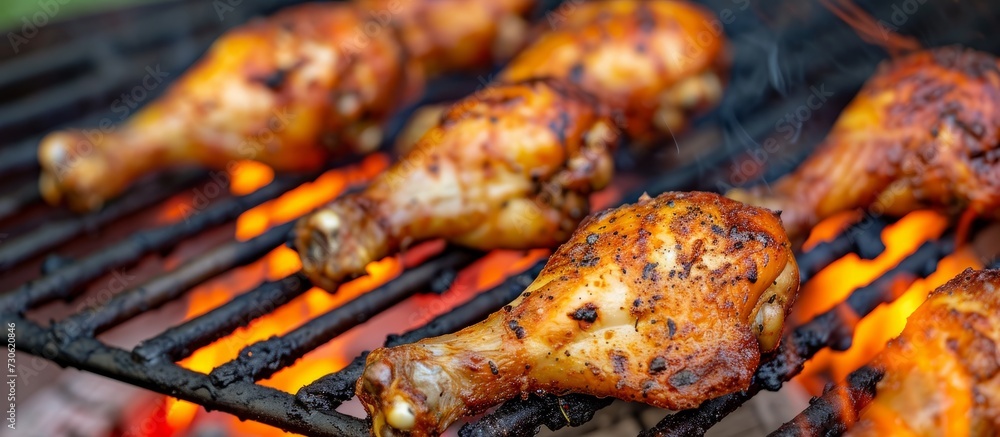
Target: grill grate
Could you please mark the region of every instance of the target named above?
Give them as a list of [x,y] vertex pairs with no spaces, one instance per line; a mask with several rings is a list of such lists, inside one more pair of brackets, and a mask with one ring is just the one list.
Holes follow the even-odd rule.
[[[89,283],[114,270],[133,265],[150,253],[162,253],[213,228],[232,222],[242,213],[317,178],[318,174],[280,175],[268,185],[246,196],[219,198],[191,218],[162,226],[142,229],[117,242],[109,242],[81,259],[49,258],[41,277],[17,286],[0,296],[1,317],[19,327],[18,348],[66,366],[75,367],[293,432],[319,436],[368,435],[368,423],[334,410],[352,397],[367,354],[361,354],[341,370],[310,383],[294,395],[256,384],[318,347],[412,295],[435,288],[481,257],[480,253],[450,247],[393,280],[283,334],[245,347],[236,358],[206,374],[186,370],[174,363],[303,294],[312,286],[301,272],[263,284],[202,315],[155,335],[131,350],[106,345],[94,336],[174,300],[201,283],[254,261],[284,243],[291,224],[281,224],[250,240],[226,242],[144,283],[116,294],[107,304],[79,311],[44,328],[23,314],[48,302],[77,298]],[[173,0],[140,8],[52,26],[17,55],[0,53],[0,90],[18,89],[0,100],[0,132],[13,141],[0,148],[0,175],[21,183],[0,198],[0,222],[22,219],[37,202],[35,148],[42,133],[62,125],[92,125],[106,115],[107,100],[142,78],[114,71],[138,71],[157,61],[176,76],[225,28],[292,1],[267,0],[235,9],[239,14],[220,21],[208,1]],[[788,139],[780,138],[782,149],[748,177],[772,180],[789,171],[807,155],[882,56],[817,5],[800,15],[777,12],[793,4],[758,5],[727,26],[735,55],[731,85],[720,110],[699,121],[683,148],[701,152],[693,158],[671,158],[673,169],[650,178],[642,191],[625,195],[626,200],[670,190],[723,190],[740,164],[747,162],[760,147],[755,139],[775,137],[775,122],[798,109],[812,92],[809,86],[823,84],[836,94]],[[954,249],[951,236],[927,243],[879,279],[854,291],[844,303],[794,330],[776,354],[763,362],[748,390],[706,402],[702,407],[669,416],[643,435],[699,435],[762,390],[775,390],[802,370],[802,365],[823,348],[847,349],[852,332],[845,313],[862,319],[878,305],[895,299],[890,285],[925,277]],[[0,272],[21,268],[82,235],[115,226],[207,177],[203,171],[181,171],[139,187],[100,212],[78,217],[52,209],[0,248]],[[459,431],[462,436],[533,435],[542,424],[552,429],[583,424],[611,401],[580,395],[548,396],[511,401]],[[388,347],[453,332],[481,320],[515,298],[537,276],[545,261],[541,261],[415,330],[385,339]],[[997,15],[974,10],[961,17],[948,2],[929,2],[902,27],[924,31],[929,44],[960,41],[981,49],[992,42],[972,38],[976,29],[990,28]],[[849,252],[870,260],[883,251],[879,236],[886,222],[868,217],[836,238],[798,256],[803,282]],[[820,407],[808,422],[817,429],[834,429],[837,407]],[[454,97],[464,86],[431,86],[425,101]],[[741,1],[715,0],[706,2],[717,11],[733,10]],[[892,6],[861,3],[878,17],[890,17]],[[873,376],[853,378],[850,389],[871,390]],[[460,82],[475,87],[478,81],[465,78]],[[87,29],[86,39],[72,37]],[[952,27],[948,20],[970,24]]]

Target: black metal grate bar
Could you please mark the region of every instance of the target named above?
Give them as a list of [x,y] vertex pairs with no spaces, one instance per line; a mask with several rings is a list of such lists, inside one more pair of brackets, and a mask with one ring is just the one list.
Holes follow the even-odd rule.
[[142,360],[150,362],[162,359],[177,361],[185,358],[198,349],[229,334],[236,329],[248,325],[251,321],[271,312],[313,287],[311,282],[301,271],[278,280],[265,283],[248,292],[241,294],[225,304],[175,327],[170,328],[161,334],[143,342],[133,350],[133,355]]
[[704,402],[699,408],[680,412],[665,418],[653,428],[643,433],[642,437],[650,437],[703,435],[707,430],[762,390],[777,391],[782,385],[800,372],[806,362],[822,349],[829,347],[835,350],[845,350],[851,346],[853,321],[865,317],[880,304],[892,302],[898,297],[893,292],[895,286],[925,277],[935,271],[940,260],[954,250],[954,237],[946,236],[938,240],[924,243],[911,255],[867,286],[854,290],[847,300],[794,330],[790,336],[785,338],[773,356],[761,364],[748,389]]
[[134,264],[149,253],[166,251],[178,243],[211,228],[234,220],[242,213],[269,200],[276,198],[295,187],[316,177],[313,175],[280,178],[254,192],[244,196],[225,199],[213,204],[201,211],[175,223],[158,228],[142,230],[79,261],[68,264],[36,280],[23,285],[0,298],[0,307],[12,311],[23,311],[33,304],[59,298],[75,291],[114,269]]
[[481,253],[463,249],[454,249],[417,267],[407,270],[397,278],[348,302],[343,305],[313,319],[285,335],[258,342],[243,348],[237,358],[214,369],[210,375],[212,382],[218,386],[226,386],[236,381],[250,382],[267,378],[312,350],[418,292],[429,287],[431,282],[443,275],[445,271],[460,270],[482,256]]
[[459,431],[459,437],[531,436],[537,434],[540,426],[544,425],[554,431],[567,426],[574,427],[579,426],[591,420],[596,412],[612,403],[612,398],[596,398],[591,396],[571,394],[562,397],[548,396],[533,396],[526,400],[516,403],[507,402],[493,412],[474,423],[466,423]]
[[797,257],[800,269],[800,282],[804,284],[822,270],[837,260],[850,253],[855,253],[862,259],[870,260],[875,258],[885,251],[885,246],[880,237],[883,230],[888,224],[882,219],[865,217],[865,219],[850,226],[831,241],[823,242]]
[[820,397],[811,399],[809,406],[792,420],[783,425],[768,436],[775,437],[793,437],[807,435],[840,435],[847,431],[847,427],[856,422],[857,414],[874,399],[878,382],[884,377],[884,370],[874,366],[866,365],[851,373],[847,378],[846,385],[838,385],[828,390]]
[[167,177],[162,183],[153,183],[145,184],[123,197],[110,203],[99,211],[87,215],[69,218],[55,222],[46,223],[27,233],[0,246],[0,272],[6,271],[21,263],[61,245],[86,232],[99,229],[112,222],[160,203],[181,190],[203,180],[207,174],[202,171],[189,171]]
[[213,386],[208,376],[182,368],[172,363],[151,364],[134,361],[128,351],[106,346],[94,338],[82,337],[68,344],[57,345],[49,341],[48,331],[32,322],[17,316],[4,315],[4,322],[15,324],[18,335],[18,348],[53,361],[64,366],[70,366],[119,380],[137,386],[199,404],[208,409],[226,411],[242,419],[262,422],[293,432],[320,437],[364,436],[368,434],[369,426],[362,420],[333,411],[319,413],[308,409],[297,403],[292,395],[270,388],[251,383],[236,383],[223,388]]
[[[0,198],[0,221],[10,217],[22,210],[29,205],[35,204],[41,200],[38,183],[29,183],[22,185]],[[0,153],[0,163],[4,158]]]
[[[545,264],[542,259],[523,272],[508,278],[501,284],[487,291],[481,293],[467,302],[436,318],[427,324],[399,336],[388,336],[384,346],[389,347],[412,343],[422,339],[451,333],[484,319],[490,314],[498,310],[515,298],[538,276]],[[354,386],[362,372],[367,353],[355,358],[350,364],[340,371],[325,376],[300,389],[296,395],[300,402],[314,409],[332,411],[343,402],[354,397]]]
[[295,222],[290,222],[272,228],[260,235],[244,242],[232,242],[216,248],[204,255],[192,259],[174,270],[160,275],[133,289],[117,294],[107,303],[98,307],[88,308],[56,323],[53,327],[53,331],[57,338],[67,342],[83,336],[92,336],[134,317],[145,311],[159,307],[178,297],[191,288],[236,267],[245,265],[257,260],[285,242]]

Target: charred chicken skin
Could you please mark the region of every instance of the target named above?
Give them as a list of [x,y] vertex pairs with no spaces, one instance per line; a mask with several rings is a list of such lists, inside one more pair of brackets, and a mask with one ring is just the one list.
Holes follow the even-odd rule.
[[560,394],[571,392],[615,397],[672,409],[692,408],[707,399],[746,388],[762,354],[776,348],[785,318],[798,290],[798,270],[777,214],[708,193],[666,193],[654,199],[645,196],[636,204],[602,212],[585,220],[571,238],[554,253],[539,276],[516,300],[482,322],[453,334],[371,352],[356,391],[372,418],[375,435],[437,435],[462,416],[479,412],[510,398],[540,392]]
[[334,291],[341,281],[364,273],[365,265],[400,250],[410,243],[439,238],[474,248],[510,248],[553,247],[564,241],[589,210],[588,194],[607,185],[612,175],[611,151],[618,139],[594,100],[570,85],[545,79],[489,88],[452,106],[438,126],[425,134],[408,156],[375,179],[363,192],[343,197],[302,219],[296,228],[296,244],[302,258],[304,270],[318,286]]
[[[396,252],[410,242],[439,238],[482,249],[554,247],[563,241],[588,211],[587,194],[608,184],[613,168],[608,148],[623,126],[612,113],[622,111],[637,121],[624,123],[627,130],[645,125],[665,100],[689,109],[719,98],[720,84],[714,71],[722,43],[714,40],[695,57],[684,44],[701,31],[709,33],[711,17],[697,7],[671,0],[623,0],[581,4],[509,65],[499,81],[447,111],[439,125],[424,135],[399,163],[361,195],[341,199],[302,220],[297,229],[297,247],[306,273],[318,284],[330,290],[344,280],[363,274],[365,264]],[[550,101],[557,106],[549,109],[537,105]],[[598,114],[610,114],[611,122],[599,118]],[[599,135],[580,135],[597,128]]]
[[991,55],[955,47],[948,47],[924,51],[883,64],[839,118],[824,143],[797,171],[766,187],[732,191],[729,196],[735,199],[782,211],[782,218],[792,240],[803,239],[811,228],[822,219],[842,211],[871,207],[892,215],[902,215],[916,209],[935,207],[952,210],[970,209],[980,215],[997,218],[1000,207],[1000,70],[997,59]]
[[380,25],[390,24],[398,29],[400,38],[410,56],[420,63],[427,74],[432,75],[450,71],[474,71],[506,60],[522,47],[527,37],[527,21],[522,17],[536,4],[534,0],[355,0],[359,7],[369,12]]
[[851,436],[994,436],[1000,429],[1000,319],[1000,270],[975,271],[967,270],[931,294],[926,302],[910,316],[902,333],[883,350],[872,365],[885,369],[886,374],[878,384],[876,398],[862,411],[860,419],[847,434]]
[[[46,136],[40,144],[39,157],[43,171],[40,181],[41,194],[51,203],[64,203],[79,211],[95,209],[124,190],[133,181],[151,171],[178,164],[197,164],[224,170],[239,160],[256,160],[277,169],[290,171],[319,168],[329,156],[372,151],[381,141],[383,123],[396,108],[418,94],[425,74],[456,65],[468,67],[489,57],[497,33],[495,17],[483,17],[485,13],[516,16],[526,11],[531,1],[439,0],[424,2],[414,0],[390,10],[393,18],[384,24],[379,19],[377,4],[395,5],[399,1],[363,2],[368,8],[349,3],[309,4],[287,9],[269,18],[255,21],[227,33],[215,43],[205,56],[160,98],[146,106],[120,126],[58,132]],[[428,31],[435,38],[423,41],[421,57],[410,57],[400,36],[419,23],[409,13],[437,16],[444,12],[430,12],[437,7],[449,9],[457,4],[470,13],[462,17],[462,26],[444,34]],[[465,56],[456,64],[435,64],[434,56]],[[409,25],[397,32],[396,23]],[[436,19],[427,25],[440,24]]]
[[722,98],[723,69],[727,64],[724,36],[720,27],[712,27],[718,21],[709,10],[686,1],[662,0],[650,1],[614,0],[578,4],[571,12],[550,14],[546,25],[552,27],[509,63],[499,77],[503,81],[516,81],[534,77],[552,77],[575,83],[621,115],[615,119],[633,139],[640,140],[677,132],[682,129],[691,115],[716,103]]

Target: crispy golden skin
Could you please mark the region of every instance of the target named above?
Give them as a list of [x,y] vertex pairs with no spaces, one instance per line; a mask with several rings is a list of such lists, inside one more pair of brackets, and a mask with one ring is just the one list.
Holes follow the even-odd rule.
[[641,140],[681,130],[691,115],[716,103],[722,97],[723,71],[727,63],[725,40],[721,26],[713,27],[718,21],[709,10],[686,1],[670,0],[613,0],[575,4],[565,12],[561,9],[549,14],[543,34],[510,62],[500,76],[500,80],[516,81],[534,77],[554,77],[575,83],[624,116],[620,122],[633,139]]
[[405,77],[404,50],[390,30],[373,36],[360,52],[352,50],[348,43],[367,18],[351,4],[309,4],[284,10],[268,19],[256,20],[223,35],[205,56],[161,97],[110,132],[88,136],[84,131],[57,132],[47,136],[40,145],[39,157],[43,170],[40,189],[49,203],[65,203],[77,210],[93,210],[125,189],[135,179],[151,171],[179,163],[196,163],[222,170],[240,158],[259,161],[279,170],[299,170],[316,168],[322,164],[331,150],[371,150],[381,138],[378,126],[405,95],[414,94],[414,82]]
[[997,217],[1000,210],[1000,147],[1000,72],[996,58],[991,55],[954,47],[947,47],[924,51],[883,64],[842,114],[819,150],[797,170],[770,186],[730,192],[729,197],[782,211],[782,218],[791,238],[800,240],[820,220],[842,211],[870,207],[882,214],[901,215],[916,209],[934,207],[952,210],[970,208],[981,215]]
[[400,36],[410,55],[423,65],[426,72],[431,75],[447,71],[462,71],[479,70],[506,59],[522,47],[529,33],[525,31],[528,25],[524,17],[535,4],[534,0],[355,0],[378,24],[389,23],[399,29]]
[[886,370],[886,375],[878,385],[876,398],[862,413],[860,420],[847,434],[853,436],[994,436],[1000,431],[1000,317],[1000,270],[973,271],[969,269],[932,293],[927,301],[910,316],[904,331],[881,352],[873,364]]
[[482,322],[452,334],[397,347],[377,349],[370,354],[356,391],[371,416],[376,435],[436,435],[463,415],[475,413],[522,394],[575,392],[614,397],[675,409],[695,407],[704,400],[746,388],[763,352],[776,348],[785,318],[798,290],[798,269],[778,217],[772,211],[741,204],[711,193],[667,193],[654,199],[645,197],[636,204],[601,212],[585,220],[571,238],[555,252],[537,279],[514,302]]
[[470,247],[487,249],[553,247],[564,241],[589,210],[588,194],[609,184],[613,170],[611,151],[618,140],[596,102],[573,86],[543,79],[518,84],[490,87],[451,106],[438,126],[426,133],[407,156],[378,177],[361,193],[341,198],[300,220],[296,230],[296,246],[303,260],[303,269],[317,285],[332,291],[342,281],[365,273],[365,265],[400,250],[410,243],[439,238]]
[[[258,160],[278,170],[318,169],[330,155],[370,152],[382,141],[382,124],[393,111],[419,93],[426,73],[489,66],[493,52],[520,44],[501,35],[497,15],[513,22],[534,2],[530,0],[371,0],[358,3],[317,3],[289,8],[271,17],[249,23],[222,36],[206,55],[161,97],[115,128],[55,132],[43,139],[38,156],[43,170],[40,182],[41,193],[51,203],[65,203],[77,210],[93,210],[124,190],[134,180],[154,170],[189,162],[223,170],[240,159]],[[463,17],[452,17],[453,24],[442,22],[447,14],[460,10]],[[383,24],[381,13],[390,13],[392,18]],[[420,26],[439,26],[420,30]]]

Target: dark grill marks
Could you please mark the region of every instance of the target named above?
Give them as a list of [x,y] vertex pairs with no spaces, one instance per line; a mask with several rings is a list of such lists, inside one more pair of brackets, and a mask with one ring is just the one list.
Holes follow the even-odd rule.
[[611,355],[614,373],[618,375],[622,375],[625,374],[626,367],[627,363],[627,358],[619,351],[614,351]]
[[492,361],[488,361],[488,363],[490,370],[493,375],[497,375],[499,374],[499,370],[497,365]]
[[751,259],[748,259],[747,266],[747,279],[751,284],[755,284],[758,279],[758,272],[756,262]]
[[598,316],[597,307],[592,303],[588,303],[584,305],[584,306],[569,314],[569,317],[575,320],[588,323],[593,323],[597,320]]
[[667,368],[667,364],[665,358],[661,356],[657,356],[650,361],[649,368],[649,374],[655,374],[663,372]]
[[524,328],[520,326],[516,320],[510,320],[507,325],[509,329],[513,332],[518,339],[523,339],[526,335]]
[[678,372],[671,376],[669,380],[670,384],[677,388],[688,386],[695,383],[699,380],[698,376],[692,371],[688,369],[685,369]]
[[574,83],[578,83],[581,81],[584,70],[583,64],[577,63],[570,69],[568,77],[569,80]]
[[658,279],[658,276],[655,270],[659,263],[647,263],[643,269],[642,275],[642,279],[647,280],[651,280],[655,283]]
[[253,78],[257,81],[273,91],[278,91],[284,83],[287,77],[288,70],[279,68],[265,76]]

